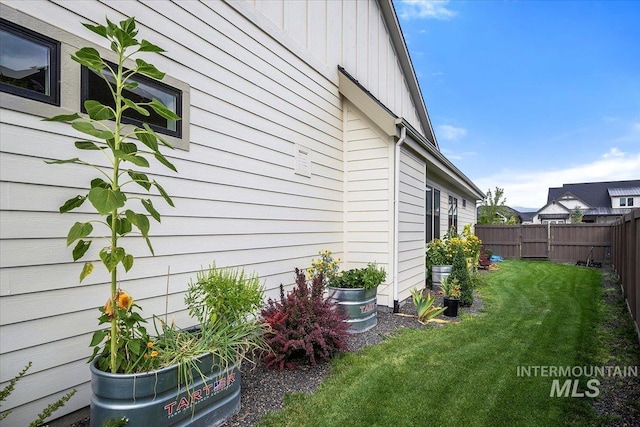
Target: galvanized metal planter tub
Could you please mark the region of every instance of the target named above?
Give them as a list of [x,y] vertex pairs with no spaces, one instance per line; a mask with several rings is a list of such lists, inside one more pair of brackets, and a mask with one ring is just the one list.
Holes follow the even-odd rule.
[[96,366],[97,359],[90,365],[92,394],[90,415],[91,427],[100,427],[107,419],[124,417],[129,420],[128,426],[190,426],[194,427],[207,426],[219,426],[240,410],[241,375],[237,365],[229,366],[228,370],[222,371],[218,365],[214,364],[212,355],[208,354],[200,357],[198,361],[200,369],[204,376],[204,380],[198,372],[193,372],[193,382],[188,393],[183,383],[178,389],[178,366],[175,365],[152,372],[137,374],[113,374],[101,371]]
[[348,317],[346,321],[349,325],[348,333],[362,333],[372,328],[377,325],[377,287],[371,289],[359,288],[338,288],[328,287],[328,292],[331,297],[345,313]]
[[450,275],[452,269],[452,265],[433,265],[432,268],[432,285],[434,291],[441,291],[441,285],[443,280]]

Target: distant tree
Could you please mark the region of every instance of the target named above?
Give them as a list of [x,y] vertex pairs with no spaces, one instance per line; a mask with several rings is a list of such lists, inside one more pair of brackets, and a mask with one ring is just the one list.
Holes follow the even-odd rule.
[[584,215],[582,210],[581,210],[579,206],[576,205],[572,211],[571,214],[571,223],[581,223]]
[[488,190],[485,198],[479,208],[478,224],[499,224],[507,222],[512,224],[517,222],[509,209],[506,205],[506,198],[503,197],[504,193],[504,189],[496,187],[494,192]]

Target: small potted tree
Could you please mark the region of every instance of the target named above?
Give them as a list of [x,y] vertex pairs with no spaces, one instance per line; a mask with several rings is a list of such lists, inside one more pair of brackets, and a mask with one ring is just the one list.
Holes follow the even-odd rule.
[[460,287],[458,283],[458,279],[449,276],[443,280],[442,284],[443,300],[443,306],[446,308],[443,314],[449,317],[457,317],[460,299]]

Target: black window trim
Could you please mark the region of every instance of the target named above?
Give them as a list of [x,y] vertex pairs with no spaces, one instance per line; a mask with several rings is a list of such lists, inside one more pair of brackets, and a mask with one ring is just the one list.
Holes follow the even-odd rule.
[[[176,96],[176,109],[175,113],[182,118],[182,113],[183,91],[164,82],[139,74],[137,74],[131,80],[146,84],[167,92]],[[87,113],[84,105],[85,101],[89,99],[88,79],[90,70],[85,66],[81,66],[81,113]],[[176,121],[176,131],[150,123],[147,123],[155,132],[181,139],[183,134],[183,120]],[[141,127],[144,122],[124,116],[122,120],[125,123]],[[116,64],[106,61],[112,69],[116,69]]]
[[15,35],[48,48],[50,65],[49,75],[50,79],[50,94],[48,95],[0,82],[0,91],[21,97],[42,102],[60,107],[60,86],[61,64],[61,42],[51,38],[10,21],[0,18],[0,28]]

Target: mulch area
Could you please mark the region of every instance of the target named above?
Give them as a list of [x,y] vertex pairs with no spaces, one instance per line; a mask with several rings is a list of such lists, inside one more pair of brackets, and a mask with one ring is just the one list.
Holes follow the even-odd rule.
[[[230,427],[244,427],[256,425],[266,413],[283,409],[285,395],[291,393],[312,393],[330,372],[329,363],[322,363],[315,367],[306,367],[302,369],[278,371],[269,370],[260,364],[255,365],[244,363],[242,369],[242,403],[240,412],[228,420],[224,425]],[[600,397],[594,400],[593,405],[597,414],[606,417],[606,426],[640,426],[640,377],[606,378],[602,383]],[[441,327],[451,322],[459,322],[461,317],[449,318],[441,315],[426,327],[417,321],[415,307],[409,299],[402,305],[398,314],[382,311],[378,312],[378,325],[366,332],[349,336],[348,340],[350,351],[357,351],[367,346],[378,344],[405,328]],[[604,280],[603,285],[606,291],[604,297],[607,304],[621,304],[619,287],[612,281]],[[640,355],[640,345],[631,338],[619,343],[615,351],[633,355]],[[459,313],[476,314],[484,307],[480,295],[476,292],[473,305],[469,307],[461,307]],[[618,328],[626,320],[627,312],[607,322],[606,327]],[[88,417],[67,426],[70,427],[89,427]],[[442,306],[442,297],[438,298],[437,304]]]

